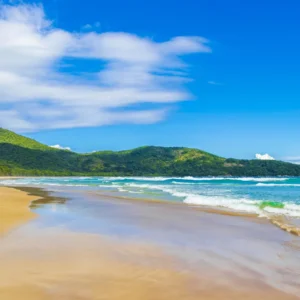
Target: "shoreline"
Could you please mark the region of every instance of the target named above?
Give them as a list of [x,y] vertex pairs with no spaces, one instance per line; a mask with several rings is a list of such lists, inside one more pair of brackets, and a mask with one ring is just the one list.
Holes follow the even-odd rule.
[[[104,190],[99,189],[98,191],[85,191],[88,193],[95,194],[109,198],[114,199],[112,198],[134,201],[141,201],[155,203],[164,203],[172,205],[185,205],[192,208],[200,211],[209,213],[213,214],[245,218],[255,218],[259,222],[261,220],[265,220],[270,223],[289,234],[300,236],[300,221],[299,224],[295,224],[295,220],[297,221],[300,219],[280,215],[272,214],[266,214],[262,217],[258,214],[251,212],[241,211],[227,208],[223,207],[219,207],[206,205],[200,205],[171,201],[161,200],[163,199],[130,197],[130,195],[123,196],[117,191],[111,192],[113,191],[108,192],[108,193]],[[51,186],[43,185],[12,185],[6,187],[10,188],[21,189],[26,187],[30,188],[47,190],[51,190]],[[7,176],[5,177],[0,177],[0,180],[5,180],[27,178],[37,178],[31,176],[15,177],[11,177]],[[66,186],[66,188],[70,188],[70,186]]]
[[189,207],[203,212],[208,213],[227,216],[245,218],[254,218],[258,222],[265,220],[270,223],[282,230],[290,234],[300,237],[300,227],[298,227],[292,223],[292,219],[282,216],[272,215],[261,217],[258,214],[254,213],[240,211],[227,209],[223,207],[217,207],[202,205],[190,204],[172,201],[166,201],[158,199],[136,198],[132,198],[124,196],[111,195],[106,193],[97,191],[89,192],[89,193],[110,198],[120,199],[134,201],[141,201],[153,203],[162,203],[170,205],[184,205]]
[[25,192],[21,191],[16,188],[8,187],[0,187],[0,236],[5,234],[23,224],[35,218],[37,215],[30,210],[30,206],[32,202],[39,199],[39,197],[31,195]]

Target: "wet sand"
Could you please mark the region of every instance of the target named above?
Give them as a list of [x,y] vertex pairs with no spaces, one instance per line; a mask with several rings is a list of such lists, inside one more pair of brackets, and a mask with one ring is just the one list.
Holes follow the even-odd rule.
[[[31,206],[38,217],[25,224],[30,218],[20,220],[14,223],[13,230],[0,237],[0,299],[18,300],[79,299],[85,300],[100,299],[132,300],[149,299],[188,299],[298,299],[300,278],[298,257],[299,252],[297,238],[287,234],[268,223],[254,221],[250,218],[237,218],[229,216],[221,216],[205,213],[186,206],[110,199],[84,193],[59,192],[50,198],[39,190],[26,190],[39,196],[28,196],[26,192],[0,188],[2,192],[6,191],[6,200],[1,199],[1,204],[16,198],[13,207],[33,217],[35,215],[27,210],[31,200],[45,196],[44,200],[34,201]],[[27,206],[20,200],[23,196],[27,199]]]
[[[80,235],[69,233],[47,232],[47,243],[41,243],[37,237],[28,240],[30,247],[24,247],[14,240],[10,239],[6,242],[6,248],[0,252],[1,269],[0,274],[0,299],[22,299],[26,300],[51,299],[130,299],[134,300],[147,299],[246,299],[298,299],[291,295],[275,289],[258,279],[250,279],[246,281],[240,278],[238,274],[209,270],[209,266],[203,264],[201,272],[196,272],[187,268],[184,263],[154,247],[142,244],[124,243],[91,235]],[[4,250],[9,251],[11,255],[6,255],[6,260],[1,260]],[[18,250],[20,246],[24,249],[22,254]],[[35,253],[31,253],[31,249],[35,249]]]
[[[187,205],[197,210],[204,212],[220,215],[231,216],[235,217],[252,218],[256,222],[265,222],[265,220],[262,220],[257,214],[253,213],[238,211],[227,209],[223,207],[214,207],[202,205],[201,206],[197,205],[189,204]],[[276,226],[282,230],[294,235],[300,236],[300,223],[299,219],[291,218],[284,216],[272,215],[270,213],[267,220],[272,224]],[[171,205],[182,205],[182,203],[173,202],[171,201],[167,202],[162,200],[145,198],[130,198],[118,195],[111,192],[110,193],[104,192],[97,192],[93,191],[88,193],[96,194],[105,198],[120,199],[132,201],[141,201],[153,203],[153,202],[166,204]]]
[[28,208],[31,202],[39,198],[36,196],[29,196],[27,193],[11,188],[0,187],[0,235],[1,235],[10,230],[34,218],[35,214]]

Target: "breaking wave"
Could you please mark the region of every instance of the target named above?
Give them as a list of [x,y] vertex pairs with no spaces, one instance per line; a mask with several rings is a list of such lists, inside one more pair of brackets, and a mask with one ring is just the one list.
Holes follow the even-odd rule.
[[261,216],[276,215],[282,215],[294,217],[300,217],[300,178],[286,177],[195,177],[187,176],[185,177],[45,177],[19,178],[4,180],[0,180],[0,185],[23,186],[51,186],[88,187],[94,189],[105,189],[117,191],[124,193],[142,195],[138,197],[148,196],[171,201],[180,201],[190,205],[206,206],[222,208],[235,211],[253,213]]

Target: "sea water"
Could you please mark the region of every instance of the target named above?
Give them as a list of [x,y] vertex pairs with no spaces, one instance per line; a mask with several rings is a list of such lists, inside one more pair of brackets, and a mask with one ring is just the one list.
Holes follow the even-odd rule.
[[87,189],[116,192],[131,198],[142,198],[182,202],[186,204],[233,210],[233,211],[254,213],[260,216],[264,216],[277,214],[292,217],[300,217],[300,177],[238,177],[232,177],[228,178],[224,177],[33,177],[31,178],[22,178],[7,180],[0,180],[0,184],[4,185],[29,186],[66,186],[79,189]]

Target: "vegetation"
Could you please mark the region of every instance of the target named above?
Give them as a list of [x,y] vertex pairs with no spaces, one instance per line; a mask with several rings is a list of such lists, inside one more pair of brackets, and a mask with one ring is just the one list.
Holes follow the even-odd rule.
[[7,143],[19,146],[26,148],[33,149],[45,150],[50,151],[50,150],[54,151],[55,149],[40,143],[34,140],[17,134],[11,131],[0,128],[0,144]]
[[98,175],[107,176],[217,176],[300,176],[300,165],[277,161],[249,160],[226,159],[200,150],[180,147],[156,147],[152,146],[142,147],[131,150],[115,152],[111,151],[102,151],[89,154],[80,154],[69,151],[54,149],[30,139],[0,128],[0,175],[47,176],[66,176],[85,175],[94,176]]

